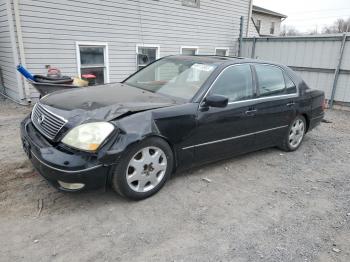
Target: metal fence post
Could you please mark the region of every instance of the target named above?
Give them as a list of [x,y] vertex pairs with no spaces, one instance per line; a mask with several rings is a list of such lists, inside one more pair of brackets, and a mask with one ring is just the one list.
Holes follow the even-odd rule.
[[255,36],[253,39],[252,47],[251,58],[253,58],[254,60],[255,56],[255,52],[257,39]]
[[240,18],[240,25],[239,40],[239,45],[238,56],[240,57],[242,53],[242,49],[243,37],[243,28],[244,18],[242,15]]
[[346,42],[347,35],[345,34],[343,34],[343,36],[341,44],[340,53],[339,55],[337,67],[335,71],[334,79],[332,88],[332,92],[330,102],[330,108],[332,109],[334,101],[334,99],[336,91],[337,83],[339,78],[339,74],[342,61],[344,50]]

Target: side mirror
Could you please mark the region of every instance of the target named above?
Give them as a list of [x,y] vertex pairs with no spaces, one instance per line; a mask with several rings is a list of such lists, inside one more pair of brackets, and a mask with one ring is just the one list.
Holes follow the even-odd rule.
[[223,108],[227,106],[228,102],[228,98],[224,96],[218,95],[210,95],[206,97],[204,103],[205,101],[205,105],[212,107],[216,107]]

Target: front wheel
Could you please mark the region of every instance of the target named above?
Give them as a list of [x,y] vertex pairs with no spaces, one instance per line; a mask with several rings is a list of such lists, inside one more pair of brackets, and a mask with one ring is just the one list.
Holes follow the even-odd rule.
[[173,169],[173,156],[172,151],[167,142],[162,139],[153,137],[147,139],[132,146],[124,155],[121,161],[115,171],[112,180],[112,186],[115,191],[121,195],[131,199],[138,200],[144,199],[158,192],[168,179]]
[[281,148],[286,151],[294,151],[298,149],[302,142],[304,138],[306,130],[306,121],[304,117],[300,115],[293,120],[289,126],[288,131],[282,143]]

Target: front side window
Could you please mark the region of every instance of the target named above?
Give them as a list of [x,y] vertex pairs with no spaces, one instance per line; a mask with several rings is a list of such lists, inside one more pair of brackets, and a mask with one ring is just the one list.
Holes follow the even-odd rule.
[[285,94],[285,83],[283,71],[279,68],[275,66],[267,65],[257,65],[259,64],[255,65],[255,69],[257,74],[258,85],[258,89],[260,96],[268,96]]
[[103,84],[109,82],[108,77],[107,48],[107,44],[101,44],[85,43],[87,44],[81,43],[77,43],[78,70],[82,78],[86,75],[91,75],[95,77],[95,84]]
[[215,82],[211,89],[210,94],[215,95],[220,95],[228,97],[230,103],[231,102],[240,101],[253,98],[254,90],[253,86],[252,75],[250,65],[246,64],[242,65],[231,66],[225,69],[218,78]]
[[172,58],[164,58],[148,66],[128,79],[125,83],[131,86],[146,90],[155,93],[157,93],[188,100],[192,98],[212,73],[218,65],[203,62],[200,60],[192,59],[186,60],[178,58]]
[[181,47],[181,54],[184,55],[191,55],[189,56],[196,55],[198,52],[198,48],[196,47]]
[[139,70],[158,59],[158,57],[159,47],[155,46],[138,46],[137,49],[137,70]]

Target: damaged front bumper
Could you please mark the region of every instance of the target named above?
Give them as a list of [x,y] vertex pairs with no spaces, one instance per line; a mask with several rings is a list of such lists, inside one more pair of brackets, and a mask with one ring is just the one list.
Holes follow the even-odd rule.
[[66,191],[79,191],[85,189],[99,188],[106,185],[113,165],[107,165],[99,161],[96,155],[88,153],[71,151],[58,145],[53,145],[36,130],[28,116],[21,122],[21,136],[23,148],[36,170],[56,188]]

